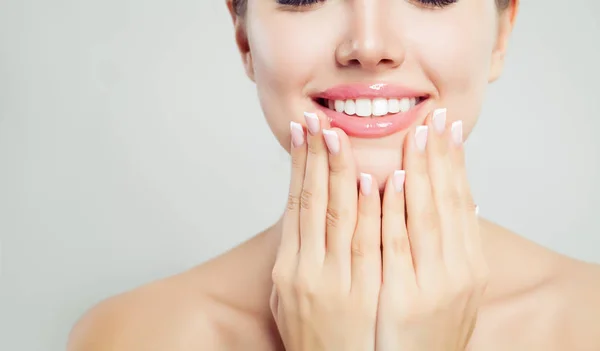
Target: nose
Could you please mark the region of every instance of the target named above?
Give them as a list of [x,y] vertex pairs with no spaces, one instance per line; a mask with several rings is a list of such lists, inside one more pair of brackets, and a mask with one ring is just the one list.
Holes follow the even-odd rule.
[[359,67],[364,69],[377,71],[396,67],[400,65],[404,59],[404,51],[401,41],[395,38],[393,29],[389,24],[393,19],[388,8],[386,12],[385,1],[361,0],[356,0],[349,2],[352,7],[350,12],[347,35],[336,50],[336,59],[340,65],[347,67]]

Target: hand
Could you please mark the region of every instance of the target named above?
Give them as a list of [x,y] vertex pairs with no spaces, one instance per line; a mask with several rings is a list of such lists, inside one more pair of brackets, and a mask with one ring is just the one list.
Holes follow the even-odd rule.
[[404,165],[405,173],[398,171],[386,184],[382,208],[382,235],[383,281],[380,296],[377,327],[377,350],[428,351],[452,351],[465,350],[476,323],[478,305],[486,284],[488,274],[481,247],[476,209],[471,196],[467,180],[462,143],[462,123],[458,121],[446,127],[446,110],[436,110],[425,126],[420,126],[406,138]]
[[381,285],[380,206],[378,187],[366,174],[361,177],[360,195],[357,194],[356,169],[350,148],[348,137],[339,129],[321,131],[326,119],[312,114],[305,115],[309,132],[305,137],[302,125],[292,122],[292,173],[287,210],[284,216],[281,242],[272,274],[274,284],[271,296],[270,306],[285,347],[289,351],[354,351],[375,350],[376,319],[379,290]]

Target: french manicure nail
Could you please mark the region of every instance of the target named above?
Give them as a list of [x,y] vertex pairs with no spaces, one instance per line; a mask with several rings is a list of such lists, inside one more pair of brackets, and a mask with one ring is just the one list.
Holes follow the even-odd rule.
[[301,146],[304,142],[304,132],[302,127],[299,123],[291,121],[290,124],[291,135],[292,145],[293,147],[297,147]]
[[403,190],[405,179],[405,171],[403,170],[397,170],[394,172],[393,179],[393,184],[396,191],[397,192],[402,192]]
[[452,123],[451,130],[452,137],[453,141],[456,145],[461,145],[463,142],[463,124],[461,120]]
[[475,212],[476,216],[479,216],[479,206],[476,206],[475,208]]
[[362,173],[360,173],[360,190],[364,196],[368,196],[371,192],[372,178],[370,174]]
[[320,122],[316,114],[307,112],[304,112],[304,115],[309,132],[313,135],[317,134],[319,132],[320,128]]
[[323,133],[326,145],[328,149],[331,154],[335,155],[339,152],[340,148],[340,144],[338,135],[335,131],[331,130],[323,129]]
[[417,147],[419,151],[425,151],[427,141],[428,131],[428,126],[422,125],[423,126],[419,126],[416,128],[415,137],[415,142]]
[[444,132],[446,123],[446,114],[447,110],[445,108],[441,108],[434,111],[433,116],[432,118],[434,127],[439,134],[441,134]]

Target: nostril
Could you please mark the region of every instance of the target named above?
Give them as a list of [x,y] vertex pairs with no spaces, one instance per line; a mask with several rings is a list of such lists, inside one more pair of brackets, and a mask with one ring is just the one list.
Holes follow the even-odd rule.
[[379,64],[386,65],[392,65],[394,62],[394,60],[388,59],[384,59],[380,60]]
[[352,59],[348,61],[346,65],[349,66],[361,66],[361,62],[357,59]]

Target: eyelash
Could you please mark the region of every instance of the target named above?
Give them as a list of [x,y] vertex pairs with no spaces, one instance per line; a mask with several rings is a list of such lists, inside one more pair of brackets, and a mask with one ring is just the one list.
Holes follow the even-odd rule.
[[[280,5],[289,6],[299,7],[315,5],[316,3],[327,1],[325,0],[276,0]],[[410,0],[415,1],[420,3],[425,6],[440,8],[450,5],[458,1],[459,0]]]

